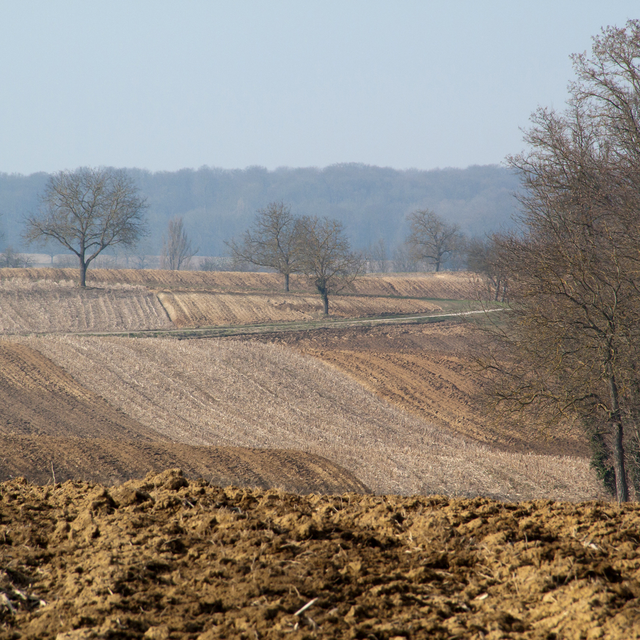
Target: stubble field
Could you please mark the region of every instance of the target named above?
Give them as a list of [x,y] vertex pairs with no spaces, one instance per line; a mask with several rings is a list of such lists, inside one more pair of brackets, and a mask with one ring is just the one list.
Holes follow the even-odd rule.
[[411,415],[380,399],[343,373],[317,359],[297,354],[285,346],[227,340],[192,340],[108,338],[72,336],[51,337],[21,338],[20,342],[41,353],[123,413],[164,438],[188,445],[244,446],[273,449],[292,449],[324,456],[345,468],[376,493],[482,495],[511,500],[539,498],[580,500],[596,498],[602,494],[585,458],[541,455],[493,449]]
[[[88,333],[158,331],[178,328],[315,321],[322,320],[322,302],[305,279],[292,277],[291,293],[282,294],[280,276],[273,274],[188,272],[131,270],[89,270],[87,278],[87,289],[81,289],[75,285],[76,272],[72,269],[0,269],[0,334],[51,333]],[[358,318],[404,314],[437,314],[443,311],[441,299],[463,300],[473,288],[472,278],[465,273],[450,277],[433,274],[428,276],[383,276],[362,278],[344,295],[330,296],[330,313],[333,318]]]

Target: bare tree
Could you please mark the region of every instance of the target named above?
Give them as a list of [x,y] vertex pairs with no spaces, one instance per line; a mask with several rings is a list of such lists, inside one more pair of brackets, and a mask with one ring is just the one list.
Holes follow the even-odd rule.
[[440,271],[443,263],[455,253],[460,250],[462,245],[463,235],[458,225],[445,222],[440,216],[428,209],[414,211],[409,215],[410,231],[407,242],[417,260],[426,260],[433,264],[436,272]]
[[199,248],[193,248],[191,240],[188,236],[185,229],[182,217],[175,217],[169,220],[168,225],[167,234],[163,237],[162,264],[163,269],[173,270],[188,269],[192,258],[197,254]]
[[360,254],[352,251],[348,239],[345,235],[342,223],[334,219],[311,217],[304,217],[300,219],[296,236],[301,270],[313,283],[321,297],[323,302],[323,315],[329,315],[329,295],[338,293],[350,285],[363,272],[365,265],[365,258]]
[[487,286],[494,300],[497,301],[506,302],[507,296],[508,274],[498,260],[496,243],[500,238],[499,234],[494,234],[487,238],[472,238],[466,243],[467,263],[467,267],[469,271],[485,276],[487,282]]
[[392,262],[394,272],[406,273],[418,271],[418,263],[411,249],[406,242],[397,245],[394,249]]
[[535,113],[525,139],[530,149],[507,160],[520,173],[524,185],[520,233],[501,237],[497,242],[498,263],[509,275],[510,311],[493,335],[495,356],[484,360],[493,382],[493,396],[500,407],[525,412],[531,420],[537,416],[552,424],[563,416],[580,418],[594,446],[593,463],[603,479],[612,476],[617,500],[623,502],[629,499],[629,466],[632,481],[637,482],[640,405],[640,375],[637,364],[640,354],[640,229],[637,223],[640,199],[640,21],[628,21],[626,29],[608,28],[595,38],[590,59],[585,54],[573,58],[578,80],[571,87],[569,106],[562,114],[543,108]]
[[297,227],[297,219],[291,212],[290,207],[281,202],[273,202],[258,211],[252,227],[247,230],[239,242],[232,240],[226,243],[230,250],[235,261],[240,264],[247,264],[273,269],[284,276],[284,291],[288,292],[290,285],[290,275],[300,271],[300,261],[297,251],[298,245],[296,241]]
[[76,255],[80,264],[79,286],[86,287],[86,271],[91,262],[107,247],[120,245],[133,246],[146,232],[144,213],[146,206],[145,200],[138,195],[138,190],[131,179],[124,172],[103,168],[80,168],[74,171],[62,171],[55,174],[49,179],[42,196],[40,213],[26,217],[24,237],[29,242],[54,240]]

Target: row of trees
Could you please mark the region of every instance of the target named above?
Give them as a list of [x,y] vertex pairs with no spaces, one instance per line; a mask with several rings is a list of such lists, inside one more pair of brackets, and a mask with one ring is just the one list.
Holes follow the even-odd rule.
[[352,251],[342,223],[334,219],[311,216],[296,217],[283,202],[274,202],[258,212],[252,225],[241,238],[227,243],[236,263],[245,263],[274,270],[284,276],[284,291],[289,291],[291,274],[304,274],[313,283],[323,302],[323,314],[329,315],[329,296],[345,289],[364,269],[365,259],[362,254]]
[[577,80],[571,85],[567,106],[562,112],[542,108],[535,112],[525,138],[528,150],[508,158],[509,165],[520,174],[525,189],[520,196],[521,212],[519,230],[492,237],[486,263],[497,280],[509,279],[509,310],[492,329],[480,361],[489,380],[492,399],[501,415],[524,416],[529,426],[536,422],[553,428],[565,419],[580,422],[592,442],[593,465],[620,502],[629,500],[630,484],[640,493],[640,233],[640,21],[634,19],[623,28],[607,27],[593,42],[592,53],[572,56]]
[[[27,216],[24,236],[27,241],[44,245],[53,240],[75,255],[80,265],[80,284],[85,287],[87,267],[107,249],[121,247],[129,250],[149,232],[145,216],[147,204],[126,172],[104,169],[82,168],[75,171],[61,171],[49,179],[42,194],[40,212]],[[239,240],[227,242],[237,266],[250,265],[275,269],[284,275],[286,291],[291,273],[316,273],[319,291],[324,289],[324,280],[331,281],[330,292],[348,282],[347,272],[362,270],[361,255],[352,252],[344,233],[344,226],[336,220],[309,216],[295,217],[283,202],[271,204],[259,211],[254,223]],[[469,246],[458,225],[446,222],[430,209],[414,211],[408,218],[411,231],[405,244],[397,249],[393,261],[395,270],[414,270],[427,267],[439,271],[446,262],[455,258],[460,263]],[[198,251],[187,234],[181,216],[169,220],[167,232],[163,238],[161,267],[167,269],[189,268],[192,258]],[[332,241],[337,244],[330,250],[342,258],[340,265],[333,261],[336,274],[317,274],[325,269],[307,258],[314,242],[327,247]],[[369,268],[376,264],[379,271],[388,269],[383,240],[366,256]],[[326,306],[328,293],[322,295]],[[8,264],[17,264],[13,256]]]
[[[126,173],[109,170],[84,168],[71,172],[61,172],[49,179],[43,195],[41,212],[27,217],[24,237],[31,242],[55,241],[77,256],[80,269],[80,286],[85,288],[87,268],[106,248],[120,246],[133,247],[147,231],[144,215],[146,204]],[[236,261],[273,269],[285,277],[285,291],[289,291],[289,280],[292,273],[304,274],[312,281],[322,299],[324,315],[329,315],[329,295],[344,290],[363,270],[365,261],[362,255],[351,250],[349,241],[340,222],[327,218],[293,216],[289,208],[282,203],[273,203],[258,212],[254,224],[238,242],[232,240],[228,245]],[[181,217],[169,220],[168,231],[163,242],[162,264],[164,268],[176,270],[187,267],[197,251],[187,234]]]

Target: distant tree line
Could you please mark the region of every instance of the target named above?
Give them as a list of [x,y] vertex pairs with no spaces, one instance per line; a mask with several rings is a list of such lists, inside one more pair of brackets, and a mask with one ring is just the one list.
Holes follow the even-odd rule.
[[[240,170],[227,170],[205,167],[195,170],[186,169],[175,172],[151,172],[135,169],[124,170],[147,204],[148,233],[139,248],[147,255],[161,256],[169,220],[181,217],[185,232],[197,241],[200,256],[222,257],[227,253],[225,241],[241,235],[251,224],[255,211],[274,201],[285,201],[300,216],[322,215],[340,221],[354,248],[367,251],[383,241],[386,258],[411,268],[421,268],[408,258],[404,244],[409,231],[408,215],[415,211],[429,209],[448,221],[457,224],[468,237],[481,236],[509,225],[514,211],[513,192],[518,189],[519,180],[511,170],[496,166],[477,166],[464,169],[445,169],[429,171],[407,170],[403,171],[357,164],[343,164],[322,168],[279,169],[272,172],[258,166]],[[51,175],[39,173],[27,176],[0,174],[0,211],[6,244],[23,253],[27,248],[22,239],[24,218],[39,210],[41,195]],[[138,255],[130,252],[127,256],[128,264],[137,263]],[[113,247],[104,250],[102,256],[116,254]],[[117,252],[124,253],[129,250],[122,245]],[[31,245],[30,251],[39,250],[38,245]]]

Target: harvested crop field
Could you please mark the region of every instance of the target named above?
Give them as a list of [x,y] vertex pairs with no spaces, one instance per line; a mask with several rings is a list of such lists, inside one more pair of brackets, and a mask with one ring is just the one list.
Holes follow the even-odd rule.
[[301,494],[340,494],[346,492],[370,493],[369,489],[352,474],[324,457],[300,451],[238,447],[194,446],[159,440],[142,441],[118,439],[115,433],[108,439],[60,436],[56,437],[41,435],[36,436],[0,435],[2,458],[0,462],[0,480],[23,477],[42,485],[80,479],[117,485],[133,478],[142,478],[150,472],[156,473],[179,466],[189,478],[204,478],[215,484],[280,490]]
[[[195,292],[178,292],[160,291],[157,296],[175,327],[192,327],[243,324],[242,325],[267,323],[316,320],[322,318],[322,302],[318,296],[293,294],[285,295],[228,294]],[[330,299],[330,312],[332,317],[365,317],[375,315],[437,313],[442,311],[442,307],[427,301],[416,299],[399,299],[351,296],[335,296]]]
[[[88,272],[86,289],[77,288],[74,279],[77,275],[74,269],[0,269],[0,334],[156,331],[177,328],[315,321],[322,318],[322,301],[303,278],[292,279],[292,293],[282,294],[279,274],[250,273],[114,270],[94,270]],[[347,295],[330,295],[330,313],[332,317],[345,318],[416,314],[436,314],[443,311],[441,298],[461,300],[470,295],[472,284],[469,275],[456,273],[407,276],[371,276],[359,278]]]
[[565,425],[545,432],[520,428],[507,422],[498,424],[488,419],[478,400],[481,384],[470,354],[475,337],[470,327],[464,323],[448,321],[431,324],[409,324],[366,327],[328,328],[320,330],[267,333],[238,337],[234,339],[267,342],[289,346],[300,352],[320,359],[346,373],[375,394],[424,420],[466,437],[511,451],[589,457],[588,441],[582,431]]
[[[95,286],[121,285],[126,284],[146,287],[150,289],[189,289],[222,292],[234,291],[239,292],[263,291],[274,292],[283,291],[282,275],[271,273],[142,270],[124,269],[119,270],[91,269],[87,272],[87,284]],[[477,285],[475,276],[464,272],[447,272],[443,273],[393,274],[368,275],[357,279],[349,292],[359,295],[386,296],[462,300],[473,298]],[[64,282],[77,280],[77,269],[66,269],[42,268],[38,269],[0,269],[0,280],[11,280]],[[293,275],[291,279],[291,290],[297,292],[315,290],[305,277]]]
[[2,570],[0,574],[0,619],[2,637],[13,640],[180,639],[254,638],[499,639],[587,639],[629,640],[640,637],[640,562],[638,553],[640,512],[638,505],[570,504],[541,501],[507,504],[484,499],[467,500],[438,497],[310,496],[212,487],[203,481],[187,482],[179,473],[171,471],[113,488],[76,483],[39,487],[17,480],[0,485]]
[[93,288],[80,289],[68,281],[57,284],[53,282],[4,281],[0,287],[0,333],[8,334],[38,332],[130,331],[149,329],[168,329],[174,327],[155,294],[141,287]]
[[217,340],[181,341],[162,339],[51,337],[21,338],[19,342],[41,352],[73,376],[77,382],[104,398],[109,404],[166,440],[197,446],[208,445],[297,450],[325,457],[347,470],[376,493],[474,495],[484,495],[505,499],[544,498],[582,500],[604,495],[586,459],[507,452],[488,448],[405,413],[373,395],[346,375],[321,362],[276,345]]
[[267,488],[278,488],[299,493],[333,493],[347,491],[368,492],[367,488],[350,473],[322,457],[299,451],[259,450],[228,447],[194,446],[176,443],[118,411],[97,394],[82,386],[70,375],[41,354],[24,345],[1,341],[0,350],[0,481],[21,476],[40,483],[80,478],[97,482],[117,483],[179,465],[191,477],[203,477],[220,483]]

